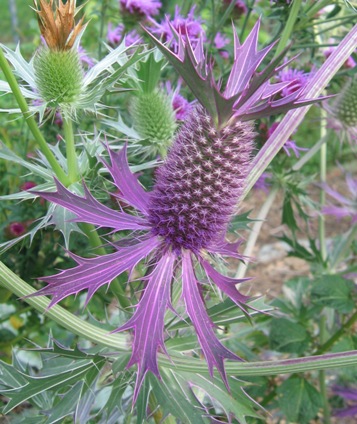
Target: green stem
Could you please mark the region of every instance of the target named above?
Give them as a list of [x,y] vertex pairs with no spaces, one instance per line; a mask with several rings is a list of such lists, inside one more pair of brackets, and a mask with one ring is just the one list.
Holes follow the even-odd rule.
[[279,42],[277,48],[275,55],[277,55],[282,52],[287,45],[287,44],[292,33],[294,29],[295,24],[298,17],[299,11],[301,6],[302,0],[294,0],[292,3],[291,8],[287,22],[285,26]]
[[[323,214],[319,214],[319,225],[318,227],[319,237],[321,256],[324,262],[327,257],[326,244],[325,221],[325,217]],[[327,167],[327,148],[326,143],[322,143],[320,151],[320,180],[321,184],[326,183]],[[324,139],[326,136],[326,128],[324,122],[325,112],[321,108],[321,116],[322,120],[321,131],[321,139]],[[324,189],[320,189],[320,210],[324,207],[326,199],[326,194]]]
[[316,351],[316,355],[320,355],[325,353],[326,352],[342,337],[351,329],[355,322],[357,322],[357,310],[342,327]]
[[[22,298],[36,292],[36,291],[0,262],[0,285],[11,291],[40,312],[45,314],[55,322],[73,333],[94,343],[127,352],[131,348],[124,334],[112,334],[80,319],[58,305],[54,305],[51,309],[47,309],[50,302],[45,296]],[[226,362],[226,368],[227,374],[246,376],[253,376],[276,375],[288,373],[305,372],[316,370],[353,366],[357,365],[357,350],[347,352],[300,358],[274,361],[246,362]],[[208,374],[207,366],[205,362],[192,357],[188,358],[183,357],[180,352],[170,351],[172,360],[159,353],[159,364],[164,367],[180,371]]]
[[15,78],[7,60],[6,59],[1,48],[0,49],[0,66],[16,100],[20,109],[31,132],[46,158],[51,166],[53,171],[61,182],[66,186],[68,186],[70,182],[64,171],[60,166],[57,160],[48,146],[34,118],[29,109],[26,101]]
[[[244,251],[243,256],[248,257],[252,257],[253,250],[264,222],[276,197],[278,190],[277,188],[273,188],[270,192],[268,196],[258,214],[255,218],[255,222],[249,235],[249,238],[246,244],[246,247]],[[248,268],[248,263],[239,263],[238,269],[236,273],[235,278],[239,279],[244,277]]]
[[73,125],[72,120],[68,118],[64,118],[63,121],[64,135],[66,146],[67,165],[68,169],[68,177],[71,184],[79,180],[79,174],[77,156],[75,148],[74,136],[73,129]]
[[[331,417],[329,404],[327,392],[326,381],[326,374],[324,370],[319,370],[319,384],[321,397],[322,395],[324,424],[331,424]],[[320,340],[321,344],[325,342],[326,336],[326,317],[323,315],[321,315],[319,324]]]

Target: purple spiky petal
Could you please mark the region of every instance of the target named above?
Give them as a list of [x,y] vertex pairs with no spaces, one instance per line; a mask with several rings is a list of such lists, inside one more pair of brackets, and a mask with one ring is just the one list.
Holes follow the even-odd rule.
[[146,240],[139,243],[133,246],[120,248],[117,252],[93,258],[84,258],[71,254],[71,256],[78,264],[76,267],[62,271],[58,274],[41,278],[44,281],[48,283],[48,285],[32,295],[49,295],[53,297],[48,307],[49,308],[68,296],[79,292],[86,289],[88,290],[86,302],[87,304],[95,292],[103,285],[110,282],[123,272],[127,270],[131,271],[139,261],[146,257],[158,246],[159,242],[156,238],[151,237]]
[[108,227],[117,231],[120,230],[148,230],[148,224],[145,219],[137,216],[133,216],[123,212],[119,212],[111,209],[97,201],[91,194],[85,184],[83,182],[84,193],[84,197],[76,195],[70,191],[57,180],[55,179],[57,190],[56,192],[45,192],[31,191],[31,193],[38,195],[73,212],[78,216],[71,221],[78,222],[84,222],[99,226],[100,227]]
[[149,195],[143,188],[130,170],[128,165],[127,154],[127,147],[126,144],[118,154],[109,149],[108,148],[111,162],[110,166],[106,161],[102,160],[102,161],[110,173],[120,193],[120,197],[145,215],[147,212],[148,203],[149,199]]
[[207,314],[198,285],[199,283],[195,275],[191,256],[191,252],[184,252],[182,258],[182,283],[183,287],[182,294],[186,307],[186,311],[194,326],[198,337],[199,342],[205,356],[211,377],[215,366],[218,370],[228,389],[228,383],[224,367],[224,359],[243,360],[226,348],[225,348],[217,338],[213,330],[214,325]]
[[167,254],[162,256],[151,274],[147,277],[148,281],[143,295],[134,314],[129,321],[113,332],[125,331],[123,330],[134,329],[134,338],[131,358],[127,366],[138,364],[138,369],[136,383],[134,393],[134,404],[146,373],[150,371],[158,377],[160,377],[157,360],[157,352],[159,348],[166,353],[163,336],[164,324],[164,318],[166,310],[170,304],[170,288],[174,271],[174,264],[176,260],[176,256],[168,252]]
[[250,279],[248,278],[238,279],[225,276],[216,271],[209,263],[201,258],[200,262],[205,270],[207,275],[215,284],[218,288],[231,298],[231,300],[235,302],[243,312],[247,313],[244,304],[249,300],[249,296],[246,296],[240,293],[236,286],[237,285]]

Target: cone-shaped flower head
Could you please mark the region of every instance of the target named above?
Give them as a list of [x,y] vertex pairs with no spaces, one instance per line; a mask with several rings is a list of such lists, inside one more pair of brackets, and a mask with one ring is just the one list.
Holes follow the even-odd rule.
[[149,258],[150,272],[146,277],[145,289],[133,315],[118,331],[132,329],[134,333],[133,350],[128,366],[138,364],[137,380],[134,395],[135,400],[146,373],[150,371],[159,376],[157,354],[159,350],[166,353],[163,334],[166,309],[173,309],[170,297],[171,284],[182,278],[182,298],[188,315],[196,332],[211,375],[215,366],[227,385],[224,363],[224,359],[239,360],[237,356],[226,348],[214,334],[214,326],[206,311],[202,292],[205,284],[214,284],[247,314],[246,297],[235,286],[243,281],[225,276],[216,271],[212,265],[221,255],[241,259],[237,250],[240,243],[227,243],[224,238],[228,222],[238,200],[249,168],[254,136],[253,125],[247,120],[253,117],[284,111],[306,103],[296,92],[280,101],[272,98],[288,84],[282,83],[271,85],[266,81],[276,70],[277,60],[272,61],[262,73],[256,75],[256,69],[271,48],[256,52],[258,23],[241,47],[235,35],[235,58],[232,70],[223,94],[213,80],[211,71],[205,64],[201,43],[194,52],[189,42],[185,45],[182,35],[177,33],[179,49],[177,56],[156,40],[159,47],[173,64],[197,96],[200,105],[192,109],[178,132],[164,164],[159,171],[152,193],[147,194],[130,171],[126,159],[126,147],[119,153],[109,152],[110,163],[104,162],[125,202],[137,210],[136,215],[112,210],[97,201],[86,188],[84,198],[74,194],[57,182],[57,192],[37,194],[74,212],[78,221],[118,230],[131,230],[136,233],[126,247],[115,243],[115,253],[88,259],[72,255],[78,266],[55,275],[42,278],[49,284],[36,294],[53,295],[50,307],[67,296],[87,288],[89,299],[99,287],[110,282],[125,270],[131,271],[142,259]]
[[328,127],[333,128],[340,137],[341,142],[345,138],[351,143],[357,143],[357,76],[354,76],[353,78],[347,81],[341,92],[334,100],[331,105],[326,104],[325,107],[329,114],[327,123]]

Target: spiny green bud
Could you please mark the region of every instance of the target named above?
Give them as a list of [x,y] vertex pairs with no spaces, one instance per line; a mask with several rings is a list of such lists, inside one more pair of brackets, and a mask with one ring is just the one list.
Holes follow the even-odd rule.
[[132,111],[135,128],[138,133],[144,140],[145,145],[148,146],[153,154],[159,154],[166,157],[167,150],[171,143],[176,126],[174,113],[170,99],[167,95],[159,91],[154,91],[149,93],[141,93],[133,100],[132,107]]
[[35,57],[34,64],[36,83],[41,96],[43,100],[53,107],[59,107],[65,112],[71,112],[76,101],[82,90],[83,72],[78,53],[74,49],[59,51],[61,50],[51,50],[47,48],[41,48]]
[[334,106],[333,107],[336,115],[346,126],[351,127],[357,126],[357,77],[355,77],[347,83],[342,92],[338,97]]

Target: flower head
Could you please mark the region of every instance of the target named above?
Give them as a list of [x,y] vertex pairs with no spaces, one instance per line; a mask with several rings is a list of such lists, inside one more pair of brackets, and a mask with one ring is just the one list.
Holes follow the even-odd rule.
[[[134,395],[135,400],[146,373],[150,371],[159,376],[157,357],[158,350],[166,353],[163,331],[166,309],[173,309],[170,293],[172,284],[182,280],[182,298],[212,376],[215,366],[227,386],[224,359],[241,360],[223,345],[215,335],[212,323],[206,311],[202,292],[205,285],[214,285],[231,299],[247,315],[248,297],[240,293],[236,286],[243,281],[225,276],[215,270],[214,265],[220,256],[242,259],[237,250],[240,243],[229,243],[224,239],[227,227],[243,189],[243,184],[250,168],[255,133],[250,118],[262,113],[269,114],[307,104],[296,92],[287,99],[273,101],[272,97],[288,84],[269,85],[266,80],[275,72],[276,60],[261,74],[254,75],[256,68],[271,48],[256,52],[257,25],[244,44],[240,46],[236,35],[235,63],[223,94],[197,63],[202,63],[201,40],[194,51],[188,38],[186,48],[183,34],[178,34],[178,54],[173,53],[154,39],[197,96],[199,104],[189,112],[177,135],[164,163],[158,171],[156,181],[151,194],[146,193],[128,167],[125,146],[118,154],[109,150],[110,162],[102,161],[110,173],[122,199],[136,210],[135,214],[112,210],[96,200],[84,185],[84,196],[77,196],[56,181],[57,191],[53,193],[34,192],[48,200],[58,204],[76,214],[75,220],[109,228],[115,231],[130,230],[134,233],[128,245],[114,243],[115,253],[88,259],[72,255],[78,266],[55,275],[42,277],[49,284],[36,294],[52,295],[51,306],[67,296],[88,289],[87,303],[97,289],[125,271],[130,271],[146,257],[151,271],[144,278],[146,285],[134,314],[127,322],[115,331],[134,330],[132,354],[128,366],[138,364],[137,380]],[[218,108],[212,108],[211,99]]]
[[304,71],[296,69],[288,69],[280,72],[277,76],[278,81],[283,82],[291,82],[291,84],[286,87],[281,91],[281,95],[284,97],[288,96],[304,87],[311,75],[310,73],[305,73]]
[[328,113],[327,127],[334,129],[337,134],[340,135],[340,140],[342,141],[346,138],[351,143],[357,143],[357,76],[349,80],[342,89],[341,93],[336,96],[330,105],[326,102],[324,106]]
[[152,33],[156,34],[164,42],[170,45],[171,48],[176,54],[179,47],[174,33],[180,33],[185,40],[190,42],[194,48],[201,39],[205,40],[205,32],[202,26],[202,19],[194,17],[195,6],[193,6],[186,17],[182,16],[181,13],[180,7],[176,5],[175,10],[174,18],[170,20],[169,16],[166,16],[164,20],[160,24],[153,20],[150,21],[155,25],[151,29]]
[[138,32],[134,29],[126,33],[125,32],[125,25],[121,24],[114,28],[110,22],[108,25],[107,39],[111,46],[115,46],[120,44],[124,39],[125,47],[129,47],[139,43],[142,38]]
[[157,15],[162,5],[162,3],[156,0],[120,0],[120,5],[123,11],[132,14],[142,15],[147,17]]

